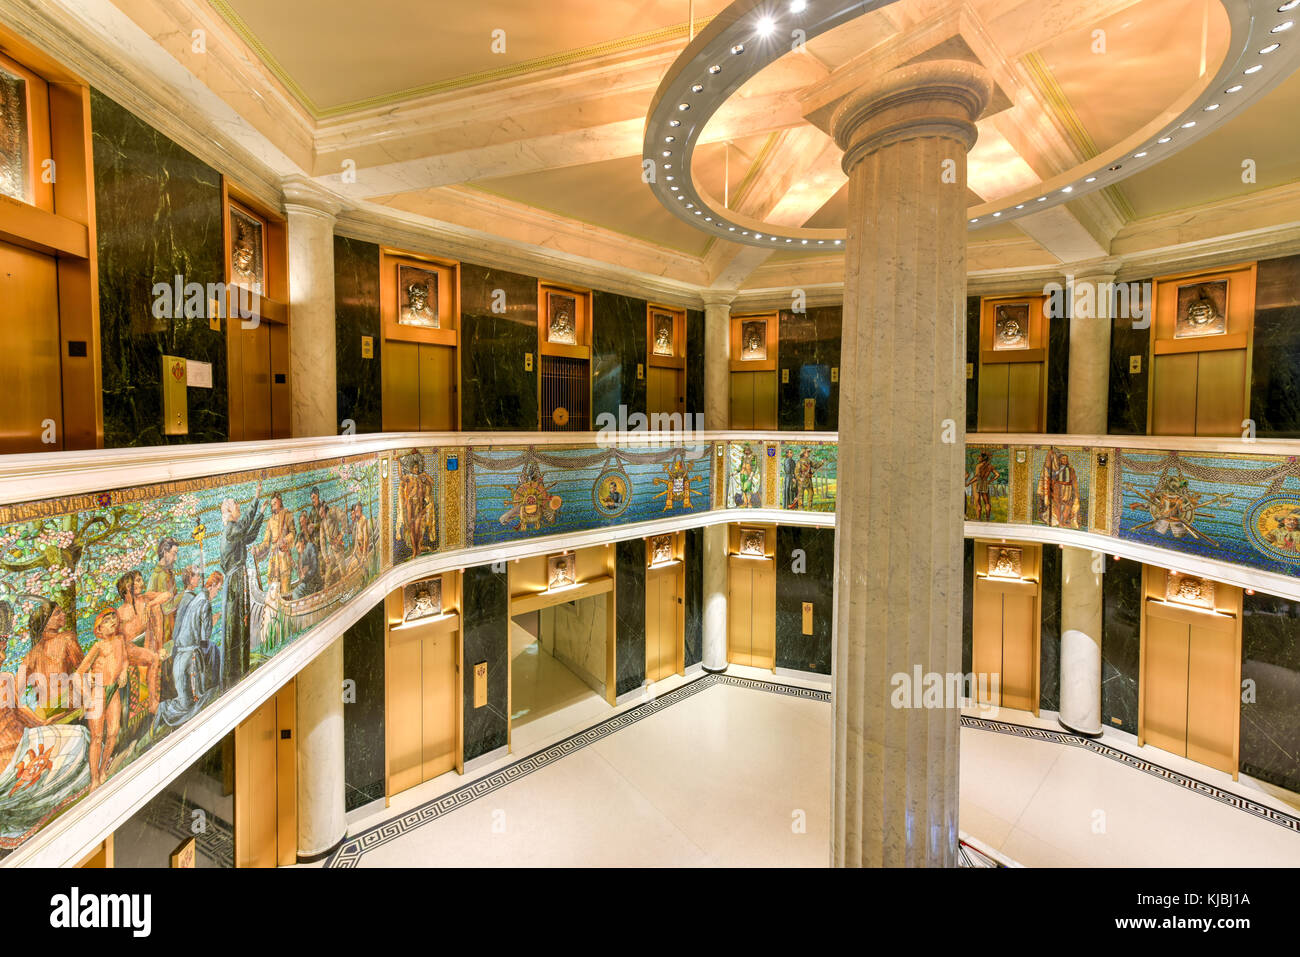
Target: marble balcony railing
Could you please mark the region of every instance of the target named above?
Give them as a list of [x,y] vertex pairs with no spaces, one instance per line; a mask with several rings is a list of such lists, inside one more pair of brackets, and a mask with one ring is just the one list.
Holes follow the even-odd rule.
[[[0,797],[0,835],[10,863],[72,863],[244,718],[389,592],[447,570],[734,520],[832,526],[837,478],[834,434],[729,432],[673,434],[410,433],[15,456],[0,458],[0,600],[9,606],[3,670],[13,675],[32,644],[29,622],[41,603],[59,603],[82,649],[90,648],[95,615],[122,602],[117,583],[137,569],[148,579],[159,570],[158,545],[171,538],[179,553],[161,575],[197,565],[205,579],[218,570],[226,577],[213,601],[219,643],[249,647],[248,667],[223,673],[216,697],[156,735],[137,701],[114,772],[95,789],[82,771],[36,785],[18,808]],[[1154,437],[1002,435],[968,435],[966,536],[1075,544],[1285,596],[1300,598],[1300,523],[1300,443]],[[305,540],[326,529],[333,561],[320,580],[303,585],[302,556],[272,564],[290,526]],[[30,745],[44,734],[75,755],[84,751],[85,731],[74,715],[54,716],[62,731],[32,729]],[[233,579],[242,580],[249,599],[247,621],[223,615]],[[0,796],[9,791],[15,755],[0,754]],[[168,639],[145,632],[136,641]]]

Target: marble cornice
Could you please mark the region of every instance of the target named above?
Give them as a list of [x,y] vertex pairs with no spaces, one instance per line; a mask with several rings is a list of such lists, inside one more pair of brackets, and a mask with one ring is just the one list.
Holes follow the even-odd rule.
[[285,211],[301,211],[313,213],[326,217],[333,221],[345,206],[344,200],[305,176],[296,174],[284,178],[281,183]]
[[[683,272],[693,261],[691,257],[643,244],[648,250],[683,261],[664,263],[662,276],[639,270],[498,236],[473,228],[365,202],[346,207],[339,215],[335,231],[343,235],[414,252],[443,256],[544,278],[559,279],[605,291],[651,300],[665,305],[697,309],[702,307],[699,286],[670,277],[679,267]],[[552,224],[553,231],[564,226]]]

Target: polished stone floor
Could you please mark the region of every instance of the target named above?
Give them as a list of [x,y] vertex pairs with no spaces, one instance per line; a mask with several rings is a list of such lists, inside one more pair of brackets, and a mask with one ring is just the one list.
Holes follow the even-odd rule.
[[[396,797],[389,808],[364,809],[351,817],[352,842],[329,863],[335,866],[568,866],[823,866],[827,863],[831,709],[822,693],[799,695],[772,685],[772,673],[732,666],[728,675],[768,682],[710,683],[692,689],[676,676],[652,688],[663,707],[646,707],[647,695],[613,710],[597,698],[554,710],[515,735],[513,755],[464,777],[451,773]],[[1004,722],[1001,732],[970,726],[962,728],[961,827],[977,844],[1023,866],[1151,866],[1300,865],[1300,810],[1252,786],[1153,748],[1138,749],[1118,733],[1104,738],[1107,753],[1009,733],[1012,724],[1056,730],[1055,722],[992,709],[968,714]],[[1122,751],[1203,782],[1202,791],[1123,762]],[[1281,824],[1227,803],[1233,791],[1261,808],[1277,807],[1292,824]],[[626,718],[552,748],[543,748],[617,714]],[[396,823],[397,835],[368,830],[386,822]]]

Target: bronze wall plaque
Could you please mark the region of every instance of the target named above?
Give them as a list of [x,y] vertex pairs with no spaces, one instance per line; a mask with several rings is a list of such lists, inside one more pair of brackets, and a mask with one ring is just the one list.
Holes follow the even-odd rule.
[[741,323],[741,360],[763,360],[767,358],[766,340],[767,336],[767,320],[746,320]]
[[263,223],[232,204],[230,208],[230,254],[232,283],[262,295],[264,291],[265,272],[264,265],[264,248],[265,240]]
[[398,297],[399,303],[398,324],[436,329],[440,327],[438,272],[405,265],[398,265]]
[[404,607],[403,622],[409,622],[442,614],[442,577],[438,576],[408,585],[404,589],[403,597]]
[[1228,280],[1215,280],[1178,286],[1174,338],[1189,338],[1225,334],[1227,330],[1226,321]]
[[474,665],[473,672],[474,681],[473,696],[473,707],[477,709],[486,705],[488,696],[488,666],[485,660]]
[[988,550],[988,577],[1012,579],[1020,579],[1022,575],[1022,549],[1014,547],[989,545]]
[[547,339],[548,343],[573,345],[577,344],[577,302],[574,296],[551,292],[547,294]]
[[1029,349],[1029,339],[1029,304],[1025,303],[999,304],[995,310],[995,323],[993,339],[993,351]]

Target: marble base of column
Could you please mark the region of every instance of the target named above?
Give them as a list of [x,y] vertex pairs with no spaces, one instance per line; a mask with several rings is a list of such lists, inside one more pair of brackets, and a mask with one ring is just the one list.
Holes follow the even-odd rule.
[[703,580],[703,647],[702,662],[703,670],[710,673],[724,672],[727,668],[727,526],[720,524],[706,527],[704,531]]

